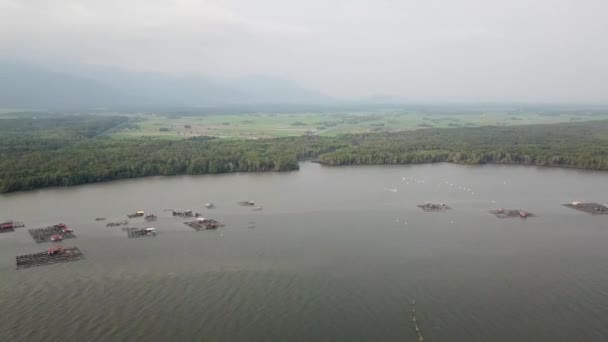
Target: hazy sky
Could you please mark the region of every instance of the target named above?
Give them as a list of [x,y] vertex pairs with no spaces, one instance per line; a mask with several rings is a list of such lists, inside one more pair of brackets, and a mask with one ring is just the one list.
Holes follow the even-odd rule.
[[26,59],[46,63],[63,62],[116,66],[124,69],[199,74],[220,78],[259,74],[293,80],[304,86],[340,98],[354,98],[379,94],[397,96],[412,101],[513,101],[608,102],[608,0],[602,0],[233,0],[0,0],[0,55],[10,58]]

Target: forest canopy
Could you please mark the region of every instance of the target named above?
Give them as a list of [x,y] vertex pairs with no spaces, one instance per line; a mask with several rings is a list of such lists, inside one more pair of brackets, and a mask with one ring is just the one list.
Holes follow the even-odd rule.
[[236,172],[285,171],[298,170],[298,161],[313,159],[323,164],[334,166],[341,165],[406,164],[417,163],[448,162],[463,164],[483,164],[488,163],[536,165],[608,170],[608,121],[500,127],[465,127],[438,129],[433,128],[391,133],[347,134],[334,137],[308,136],[250,140],[231,140],[202,137],[178,140],[164,140],[151,138],[119,140],[111,139],[105,133],[128,122],[128,118],[119,116],[93,116],[83,115],[41,119],[25,118],[0,119],[0,157],[3,163],[0,169],[0,193],[51,186],[63,186],[128,178],[159,175],[205,174]]

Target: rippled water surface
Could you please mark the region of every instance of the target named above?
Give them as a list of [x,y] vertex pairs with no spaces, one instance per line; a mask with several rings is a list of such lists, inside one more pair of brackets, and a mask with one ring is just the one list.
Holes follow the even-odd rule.
[[[417,323],[426,341],[608,341],[608,216],[592,216],[560,205],[574,200],[608,203],[608,173],[514,166],[461,166],[445,164],[411,166],[330,168],[304,162],[299,172],[150,178],[0,195],[0,219],[23,220],[27,228],[0,235],[0,341],[90,340],[207,341],[416,341],[410,304],[415,297]],[[45,226],[63,222],[73,227],[78,238],[64,241],[62,246],[78,246],[87,257],[83,261],[16,270],[14,256],[42,251],[52,244],[35,244],[26,229]],[[105,228],[107,222],[126,219],[126,213],[143,210],[157,214],[157,237],[130,239],[118,228]],[[227,225],[219,230],[195,232],[163,209],[192,209]],[[487,211],[497,207],[525,209],[538,215],[528,219],[498,219]],[[454,209],[443,213],[426,213],[415,206],[426,201],[444,202]],[[251,199],[264,208],[260,211],[238,206],[236,202]],[[207,211],[202,205],[212,201],[218,208]],[[142,219],[133,219],[131,225],[146,226]],[[106,217],[109,221],[95,222],[95,217]]]

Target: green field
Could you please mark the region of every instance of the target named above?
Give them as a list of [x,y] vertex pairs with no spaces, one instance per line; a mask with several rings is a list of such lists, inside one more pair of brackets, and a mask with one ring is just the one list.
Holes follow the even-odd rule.
[[169,139],[177,139],[198,136],[209,136],[234,139],[252,139],[307,135],[334,136],[345,133],[390,132],[428,128],[446,128],[488,126],[504,126],[538,124],[608,119],[608,113],[545,114],[539,113],[497,113],[493,112],[477,114],[424,114],[412,112],[343,112],[342,113],[246,114],[183,116],[175,116],[156,114],[127,114],[131,119],[131,123],[112,131],[111,136],[116,139],[128,139],[146,137]]

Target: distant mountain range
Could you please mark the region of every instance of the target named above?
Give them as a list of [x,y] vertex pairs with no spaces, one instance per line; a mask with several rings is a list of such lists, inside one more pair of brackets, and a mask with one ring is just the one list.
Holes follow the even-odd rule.
[[232,80],[214,80],[197,76],[179,76],[157,73],[131,72],[115,69],[75,68],[75,72],[54,71],[41,67],[18,63],[0,63],[0,108],[49,109],[71,109],[135,107],[174,106],[209,106],[255,104],[330,104],[334,100],[319,93],[304,88],[293,82],[262,76],[253,76]]

